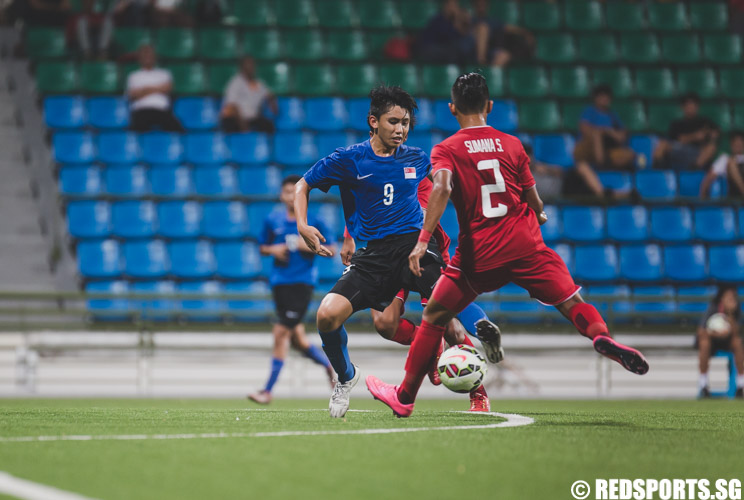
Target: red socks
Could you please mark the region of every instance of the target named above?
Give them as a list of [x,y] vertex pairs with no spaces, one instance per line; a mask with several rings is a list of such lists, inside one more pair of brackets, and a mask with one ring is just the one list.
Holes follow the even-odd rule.
[[410,321],[406,319],[400,318],[398,325],[394,335],[391,340],[402,345],[408,346],[412,344],[415,334],[416,330],[416,326]]
[[607,326],[603,319],[595,307],[587,303],[578,303],[569,310],[570,320],[582,335],[593,340],[596,336],[604,335],[609,336],[609,331]]
[[423,321],[421,325],[417,330],[409,352],[405,367],[406,373],[404,380],[398,390],[398,397],[401,403],[406,404],[413,403],[424,378],[431,367],[431,361],[435,357],[440,346],[444,335],[445,327],[436,326]]

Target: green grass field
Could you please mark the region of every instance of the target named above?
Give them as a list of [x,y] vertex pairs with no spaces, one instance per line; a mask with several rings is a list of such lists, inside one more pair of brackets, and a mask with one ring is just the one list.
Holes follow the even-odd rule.
[[[744,478],[744,403],[737,401],[492,401],[495,412],[514,413],[533,418],[535,423],[520,427],[365,434],[254,436],[258,433],[293,431],[342,431],[483,425],[502,422],[498,417],[451,412],[463,409],[465,401],[420,401],[411,419],[399,419],[357,389],[351,408],[373,411],[348,413],[346,419],[331,420],[325,411],[326,401],[284,400],[262,409],[240,400],[1,400],[0,408],[0,470],[23,478],[98,499],[204,499],[241,498],[264,499],[442,499],[447,498],[568,499],[573,481],[600,478]],[[185,439],[162,439],[11,442],[6,438],[75,435],[105,436],[194,434],[229,433],[244,436]]]

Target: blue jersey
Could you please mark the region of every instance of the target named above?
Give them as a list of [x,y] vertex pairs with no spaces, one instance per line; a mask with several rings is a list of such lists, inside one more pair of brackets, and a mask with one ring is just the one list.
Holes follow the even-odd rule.
[[420,230],[422,226],[423,216],[417,193],[419,184],[428,174],[431,166],[428,155],[419,148],[400,145],[393,156],[383,157],[375,155],[369,140],[346,148],[339,148],[335,152],[319,161],[305,173],[304,178],[308,185],[326,192],[334,185],[339,186],[347,229],[353,237],[365,241],[377,240],[391,235],[404,234]]
[[[260,245],[286,244],[290,250],[288,261],[282,261],[274,260],[270,278],[271,286],[291,284],[304,284],[315,285],[317,281],[317,267],[314,261],[315,254],[297,250],[300,237],[297,230],[296,220],[288,218],[287,210],[283,207],[273,211],[267,216],[259,240]],[[327,226],[319,219],[309,216],[309,223],[317,228],[330,243],[333,239]]]

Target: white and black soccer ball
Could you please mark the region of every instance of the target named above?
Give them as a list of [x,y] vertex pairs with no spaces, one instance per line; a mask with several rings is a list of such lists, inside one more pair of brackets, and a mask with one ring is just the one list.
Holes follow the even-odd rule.
[[460,344],[452,347],[443,352],[439,359],[437,369],[444,386],[453,391],[459,393],[468,393],[480,387],[484,381],[487,371],[487,365],[486,361],[476,349],[470,346]]
[[731,331],[731,325],[726,315],[722,313],[714,313],[707,321],[705,327],[709,331],[711,335],[716,336],[723,337],[728,335]]

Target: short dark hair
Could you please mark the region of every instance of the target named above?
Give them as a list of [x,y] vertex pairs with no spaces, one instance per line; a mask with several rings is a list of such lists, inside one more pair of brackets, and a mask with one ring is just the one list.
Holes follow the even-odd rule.
[[368,124],[370,127],[370,131],[374,131],[369,123],[369,117],[373,116],[379,120],[381,116],[391,110],[393,107],[398,106],[408,111],[410,118],[410,130],[413,130],[415,123],[415,112],[418,108],[416,101],[411,95],[399,86],[396,85],[390,86],[384,84],[373,88],[369,94],[370,102],[370,106],[368,114]]
[[744,139],[744,130],[733,130],[730,134],[729,139],[732,140],[736,138],[739,138]]
[[282,189],[285,185],[290,184],[296,184],[302,177],[299,175],[293,174],[286,177],[282,180],[281,188],[282,186]]
[[455,80],[451,90],[451,96],[456,109],[463,114],[475,114],[483,111],[489,99],[489,89],[485,77],[481,74],[473,72],[461,75]]
[[597,85],[592,89],[591,96],[593,99],[600,95],[606,95],[610,97],[614,96],[613,95],[613,91],[611,85],[603,83]]
[[693,102],[696,104],[700,104],[701,99],[700,98],[700,97],[697,93],[693,92],[688,92],[683,95],[680,99],[680,104],[685,104],[688,102]]
[[[732,285],[720,285],[714,297],[711,302],[712,306],[716,309],[720,304],[724,295],[729,292],[733,292],[738,302],[738,295],[737,288]],[[734,313],[734,317],[738,320],[740,316],[741,312],[741,307],[737,307]]]

